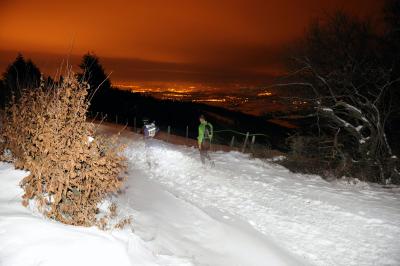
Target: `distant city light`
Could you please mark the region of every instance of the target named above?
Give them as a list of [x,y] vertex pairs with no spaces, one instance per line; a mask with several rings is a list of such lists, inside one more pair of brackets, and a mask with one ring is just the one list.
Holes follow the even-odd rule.
[[261,92],[263,93],[258,93],[257,96],[272,96],[273,95],[272,92]]
[[301,99],[294,99],[292,98],[288,101],[280,97],[279,90],[268,90],[264,87],[250,86],[245,87],[240,84],[226,84],[222,86],[204,83],[168,82],[149,82],[138,81],[130,83],[124,82],[120,82],[113,84],[115,89],[121,89],[135,93],[151,96],[158,99],[165,100],[186,102],[199,103],[227,108],[233,110],[239,110],[245,113],[255,115],[262,115],[267,112],[274,112],[280,110],[299,110],[308,107],[309,103]]
[[196,100],[192,100],[192,102],[226,102],[226,99],[194,99]]

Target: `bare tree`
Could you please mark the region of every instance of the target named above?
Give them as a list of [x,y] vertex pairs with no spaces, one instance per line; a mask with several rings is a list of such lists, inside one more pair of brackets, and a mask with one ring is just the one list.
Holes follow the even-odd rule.
[[313,24],[307,34],[302,47],[301,55],[295,57],[295,68],[293,72],[297,83],[288,85],[304,86],[312,91],[312,101],[320,130],[332,138],[332,143],[342,156],[347,157],[355,164],[359,163],[377,169],[380,182],[389,182],[394,178],[399,179],[399,174],[396,168],[397,157],[393,155],[391,147],[386,136],[386,124],[394,104],[391,100],[389,90],[400,79],[393,79],[392,69],[385,66],[380,52],[381,40],[374,32],[369,22],[362,21],[339,12],[322,22],[318,21]]

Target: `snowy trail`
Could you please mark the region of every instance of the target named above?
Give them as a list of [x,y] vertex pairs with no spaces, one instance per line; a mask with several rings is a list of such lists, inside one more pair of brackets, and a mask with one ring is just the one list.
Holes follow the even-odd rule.
[[134,177],[127,181],[127,187],[124,193],[125,197],[119,197],[117,202],[123,214],[130,213],[134,218],[133,225],[135,232],[144,240],[152,243],[155,248],[156,253],[178,256],[191,261],[196,265],[266,265],[302,265],[301,261],[274,245],[272,241],[259,233],[250,226],[239,221],[227,223],[223,218],[218,219],[218,215],[211,216],[200,209],[166,191],[162,186],[147,177],[145,173],[136,168]]
[[[251,227],[266,237],[263,241],[283,253],[288,252],[305,259],[307,264],[324,265],[400,265],[400,198],[399,194],[363,183],[347,186],[345,182],[329,183],[316,176],[308,176],[293,174],[283,167],[256,159],[250,159],[247,155],[235,152],[218,152],[211,154],[217,165],[213,168],[202,166],[198,159],[198,151],[193,148],[171,145],[154,139],[151,145],[146,148],[142,140],[138,139],[130,142],[127,152],[132,172],[138,171],[142,177],[149,179],[156,185],[160,184],[158,190],[165,190],[188,204],[196,207],[216,221],[232,226],[236,230]],[[186,230],[195,232],[198,225],[194,224]],[[265,265],[265,260],[259,260],[253,265]],[[186,255],[195,254],[189,247]],[[155,207],[153,213],[162,208]],[[189,240],[197,239],[193,235]],[[198,227],[202,229],[212,226]]]

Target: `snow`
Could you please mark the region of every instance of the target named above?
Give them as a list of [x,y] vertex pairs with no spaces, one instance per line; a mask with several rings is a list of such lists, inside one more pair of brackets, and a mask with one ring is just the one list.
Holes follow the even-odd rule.
[[149,148],[138,142],[133,142],[127,153],[135,168],[145,172],[147,177],[160,184],[172,194],[199,208],[215,219],[222,220],[228,217],[226,221],[245,223],[268,238],[281,248],[306,260],[308,264],[323,265],[400,265],[400,223],[400,194],[372,186],[359,186],[341,181],[329,183],[316,176],[308,176],[291,173],[286,169],[278,165],[251,158],[247,155],[236,152],[217,152],[211,155],[217,165],[213,168],[204,167],[199,163],[197,150],[193,148],[178,147],[154,140],[156,144]]
[[276,156],[272,158],[268,159],[267,160],[267,161],[272,162],[277,162],[282,161],[286,159],[286,156],[280,155],[281,156]]
[[0,163],[0,266],[35,266],[39,265],[46,266],[58,265],[62,266],[81,265],[91,265],[102,266],[117,265],[121,266],[130,265],[192,265],[190,261],[171,256],[156,255],[147,244],[139,237],[129,230],[106,232],[93,227],[89,228],[69,226],[44,218],[36,212],[22,206],[21,201],[22,190],[18,185],[19,181],[28,173],[20,170],[14,170],[12,164]]
[[238,152],[211,152],[215,167],[200,164],[198,149],[170,144],[157,140],[145,142],[137,134],[125,133],[120,138],[129,145],[125,153],[129,160],[128,179],[122,193],[108,199],[117,203],[121,216],[133,216],[132,230],[128,228],[123,230],[102,231],[98,229],[67,226],[44,218],[20,204],[22,191],[17,184],[27,172],[13,170],[10,164],[0,163],[0,265],[205,265],[400,265],[400,189],[396,187],[389,189],[357,180],[343,179],[328,183],[317,176],[294,174],[273,162],[259,160]]
[[120,198],[119,205],[126,212],[132,211],[135,218],[133,224],[136,233],[144,239],[153,243],[161,254],[174,254],[180,257],[190,258],[195,265],[262,265],[267,261],[272,265],[306,265],[289,253],[276,246],[269,238],[259,233],[249,225],[240,220],[211,209],[204,210],[165,190],[163,186],[146,177],[146,173],[138,171],[139,177],[129,182],[126,194],[131,197]]
[[362,111],[354,106],[344,102],[341,102],[342,104],[343,105],[349,109],[353,110],[353,111],[358,113],[361,114],[362,114]]

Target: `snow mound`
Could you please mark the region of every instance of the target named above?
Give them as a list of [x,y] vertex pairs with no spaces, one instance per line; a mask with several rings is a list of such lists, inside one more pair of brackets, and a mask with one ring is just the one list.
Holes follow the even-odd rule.
[[38,265],[49,266],[57,265],[61,266],[84,265],[108,266],[113,265],[123,266],[134,265],[192,265],[190,261],[172,256],[159,255],[152,251],[151,247],[129,229],[121,231],[102,231],[94,227],[89,228],[69,226],[44,218],[40,214],[35,214],[21,205],[22,190],[17,184],[28,173],[24,171],[14,170],[12,164],[0,163],[0,266],[34,266]]

